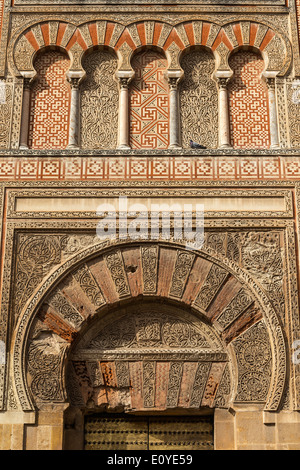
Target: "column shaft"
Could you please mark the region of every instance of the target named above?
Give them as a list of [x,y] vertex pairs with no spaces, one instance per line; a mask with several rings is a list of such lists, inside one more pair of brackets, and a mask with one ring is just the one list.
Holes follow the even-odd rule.
[[129,80],[126,76],[126,78],[120,78],[120,87],[119,110],[119,136],[118,149],[130,149],[129,140],[129,90],[128,86]]
[[270,149],[276,149],[280,148],[279,134],[278,127],[277,106],[276,101],[275,82],[275,78],[267,78],[268,91],[269,99],[269,108],[270,130],[270,134],[271,142]]
[[230,124],[229,113],[229,109],[228,94],[227,87],[229,79],[227,78],[218,78],[219,88],[219,148],[231,148]]
[[76,78],[69,78],[68,80],[71,86],[71,93],[70,112],[69,131],[68,144],[67,148],[75,148],[75,149],[79,148],[79,134],[78,130],[79,126],[79,83],[80,79]]
[[30,106],[31,91],[30,88],[30,78],[24,78],[23,98],[22,107],[21,121],[20,140],[20,149],[28,149],[29,126]]
[[178,91],[178,77],[174,78],[169,78],[170,96],[170,105],[169,128],[169,148],[172,149],[181,148],[180,144],[179,125],[179,114]]

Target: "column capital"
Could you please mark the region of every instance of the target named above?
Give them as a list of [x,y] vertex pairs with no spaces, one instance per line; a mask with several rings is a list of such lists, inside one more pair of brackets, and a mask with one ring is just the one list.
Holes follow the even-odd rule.
[[36,76],[36,73],[30,72],[24,72],[23,74],[22,72],[23,80],[23,86],[24,90],[28,90],[30,89],[33,82]]
[[24,90],[30,90],[33,79],[30,77],[24,77],[23,84]]
[[115,75],[119,83],[121,89],[128,89],[129,85],[135,74],[133,70],[118,70]]
[[266,83],[269,90],[275,90],[276,80],[275,82],[275,77],[266,77]]
[[217,77],[217,82],[220,89],[227,89],[230,79],[230,77]]
[[177,89],[180,78],[178,77],[168,77],[168,82],[170,89],[171,90],[175,90]]
[[78,89],[80,85],[81,81],[81,78],[75,77],[67,77],[67,80],[70,85],[72,89]]
[[123,89],[125,88],[126,90],[129,86],[130,80],[130,78],[126,77],[118,77],[119,83],[121,88]]
[[85,73],[83,72],[75,72],[69,71],[66,76],[67,80],[70,85],[72,89],[78,89],[85,76]]

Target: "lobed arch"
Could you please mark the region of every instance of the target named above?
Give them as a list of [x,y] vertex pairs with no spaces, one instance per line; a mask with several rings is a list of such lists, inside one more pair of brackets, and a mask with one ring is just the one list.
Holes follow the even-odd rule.
[[226,23],[222,26],[213,22],[196,20],[180,23],[174,26],[162,21],[140,21],[132,23],[126,26],[115,22],[103,20],[89,22],[77,26],[64,20],[52,20],[34,24],[19,32],[11,39],[8,50],[8,64],[11,71],[15,76],[23,76],[34,73],[32,62],[34,55],[40,48],[58,46],[66,50],[72,62],[71,71],[82,71],[81,61],[83,55],[87,49],[99,46],[106,46],[115,50],[119,59],[119,70],[131,70],[130,61],[133,53],[142,46],[154,46],[160,48],[166,53],[169,63],[169,70],[180,70],[180,55],[186,48],[202,45],[212,50],[217,60],[217,70],[228,70],[228,57],[234,51],[242,47],[256,47],[266,58],[268,72],[275,72],[280,76],[285,75],[290,67],[292,59],[291,44],[287,37],[266,24],[249,20]]
[[[113,313],[123,311],[125,316],[127,311],[146,302],[168,308],[167,315],[171,315],[172,310],[188,313],[184,318],[192,320],[207,338],[211,338],[212,349],[206,351],[214,356],[212,360],[217,375],[213,377],[215,393],[219,389],[218,403],[225,407],[232,406],[237,402],[258,403],[270,411],[276,411],[280,406],[286,382],[286,357],[285,342],[280,323],[267,296],[248,274],[231,261],[217,259],[212,251],[202,252],[186,250],[184,246],[170,242],[104,242],[88,248],[76,254],[48,276],[28,301],[19,319],[12,343],[12,363],[15,385],[20,405],[24,411],[33,410],[43,402],[65,403],[68,397],[65,387],[65,365],[68,349],[83,337],[89,326],[106,322],[103,328],[117,318]],[[261,377],[256,377],[247,361],[250,347],[251,353],[250,363],[254,360],[257,369],[259,357],[267,357],[268,365],[261,365]],[[205,405],[212,408],[218,405],[214,394]],[[264,383],[264,390],[252,390]],[[53,361],[53,350],[60,351]],[[251,384],[250,388],[245,385],[249,380]],[[82,381],[84,391],[86,382]],[[261,354],[262,348],[266,356]]]

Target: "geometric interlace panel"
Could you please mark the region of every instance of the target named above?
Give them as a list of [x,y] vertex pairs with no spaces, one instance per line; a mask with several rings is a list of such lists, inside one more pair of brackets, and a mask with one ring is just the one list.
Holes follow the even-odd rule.
[[264,149],[270,147],[270,127],[269,116],[268,93],[267,86],[263,81],[261,76],[265,66],[264,60],[258,55],[249,51],[240,51],[232,56],[229,61],[229,65],[235,74],[229,84],[230,115],[231,137],[233,147],[241,149]]
[[68,143],[69,116],[70,104],[70,86],[66,79],[66,73],[70,65],[70,61],[66,55],[56,51],[47,51],[36,58],[34,65],[37,72],[37,76],[32,88],[31,95],[29,129],[29,148],[40,149],[62,149],[67,147]]
[[155,51],[146,51],[135,56],[132,61],[132,66],[135,71],[135,76],[130,86],[130,144],[132,148],[138,148],[159,149],[168,148],[169,142],[169,103],[168,84],[164,76],[167,68],[167,61],[162,54]]

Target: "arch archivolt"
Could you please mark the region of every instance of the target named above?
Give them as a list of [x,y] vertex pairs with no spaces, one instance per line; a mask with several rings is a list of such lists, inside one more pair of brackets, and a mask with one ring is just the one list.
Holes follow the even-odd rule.
[[121,407],[131,410],[214,407],[234,407],[235,403],[249,403],[263,405],[266,410],[277,410],[280,404],[286,380],[286,356],[284,338],[278,319],[268,298],[251,277],[231,261],[221,262],[208,252],[195,252],[175,243],[124,242],[115,244],[104,243],[88,248],[77,254],[51,273],[27,303],[16,329],[13,344],[13,365],[15,385],[21,407],[26,411],[51,403],[68,402],[77,406],[96,406]]
[[229,55],[240,48],[251,47],[261,52],[267,64],[267,72],[275,72],[280,75],[284,75],[289,70],[292,58],[291,45],[287,37],[266,24],[250,20],[227,23],[222,26],[216,23],[207,21],[193,21],[180,23],[174,26],[165,22],[149,20],[132,23],[126,26],[120,23],[102,20],[85,23],[78,26],[65,21],[54,20],[46,22],[37,23],[16,34],[11,40],[8,50],[8,63],[11,71],[15,76],[34,74],[33,60],[37,52],[46,47],[58,47],[66,50],[71,60],[71,66],[70,71],[82,71],[82,58],[86,50],[100,46],[113,49],[118,54],[119,64],[119,70],[132,70],[130,62],[133,53],[139,48],[154,46],[164,51],[168,59],[169,70],[180,70],[180,55],[185,49],[200,45],[212,50],[216,59],[216,70],[222,71],[229,70],[228,61]]

